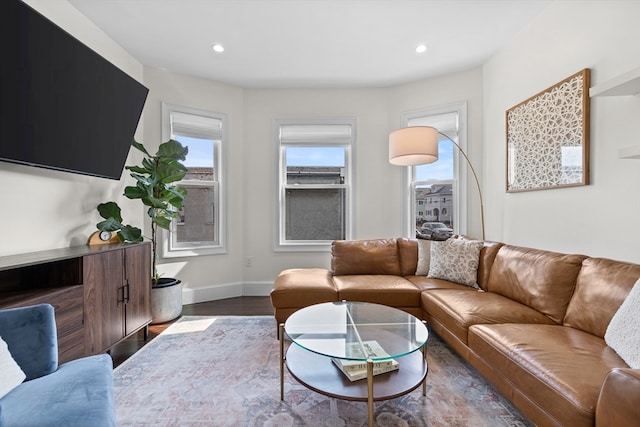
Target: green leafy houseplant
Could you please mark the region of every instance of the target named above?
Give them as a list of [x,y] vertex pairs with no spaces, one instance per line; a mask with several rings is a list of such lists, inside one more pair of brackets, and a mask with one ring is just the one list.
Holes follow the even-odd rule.
[[[147,213],[151,220],[152,264],[152,285],[158,284],[159,276],[157,270],[157,249],[158,227],[169,230],[172,219],[177,218],[188,191],[175,183],[183,179],[187,172],[187,168],[181,163],[185,159],[189,149],[181,145],[178,141],[172,139],[161,144],[156,154],[152,156],[143,145],[134,140],[131,144],[145,155],[140,165],[124,167],[136,181],[136,185],[124,187],[124,195],[130,199],[138,199],[148,208]],[[142,232],[139,228],[123,224],[120,207],[114,202],[101,203],[97,208],[100,216],[105,219],[97,224],[97,228],[102,231],[116,232],[121,241],[139,242],[143,240]]]

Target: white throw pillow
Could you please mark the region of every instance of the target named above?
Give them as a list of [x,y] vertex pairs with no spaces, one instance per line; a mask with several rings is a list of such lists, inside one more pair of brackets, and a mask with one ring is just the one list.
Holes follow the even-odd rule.
[[430,262],[431,240],[417,239],[418,247],[418,258],[417,267],[415,275],[422,275],[426,276],[429,272],[430,266]]
[[604,336],[606,344],[610,347],[633,369],[640,369],[640,310],[637,309],[640,307],[640,280],[639,278],[630,292],[610,321]]
[[15,361],[10,353],[6,342],[0,337],[0,398],[1,398],[23,382],[26,376],[20,367]]
[[435,278],[442,279],[472,287],[478,288],[477,281],[477,274],[480,252],[484,245],[482,241],[455,239],[452,238],[444,241],[433,241],[431,244],[431,254],[430,267],[428,276]]

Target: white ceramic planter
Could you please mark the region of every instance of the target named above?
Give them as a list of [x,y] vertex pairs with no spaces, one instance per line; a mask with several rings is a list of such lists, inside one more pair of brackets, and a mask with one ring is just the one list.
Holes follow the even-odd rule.
[[[151,304],[152,324],[164,323],[177,318],[182,314],[182,284],[180,280],[170,279],[176,281],[173,284],[163,285],[152,287],[151,292]],[[168,279],[161,279],[161,282]]]

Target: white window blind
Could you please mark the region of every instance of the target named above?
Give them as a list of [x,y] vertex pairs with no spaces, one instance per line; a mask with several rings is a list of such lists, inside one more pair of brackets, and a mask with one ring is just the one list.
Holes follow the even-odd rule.
[[215,118],[180,112],[172,111],[170,116],[171,130],[171,135],[181,135],[195,138],[199,138],[215,140],[220,140],[222,137],[222,120]]
[[[408,126],[430,126],[435,128],[440,132],[455,140],[457,139],[459,126],[458,119],[458,113],[452,113],[447,113],[413,118],[408,121]],[[439,135],[439,140],[444,139],[443,135]]]
[[333,144],[351,144],[352,130],[351,125],[345,124],[295,124],[293,125],[280,125],[280,136],[279,134],[281,144],[308,144],[312,143]]

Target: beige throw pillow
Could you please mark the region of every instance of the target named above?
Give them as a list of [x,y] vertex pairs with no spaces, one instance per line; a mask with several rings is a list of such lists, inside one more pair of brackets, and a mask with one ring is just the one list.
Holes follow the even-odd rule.
[[6,343],[0,336],[0,398],[1,398],[23,382],[26,376],[20,367],[15,361],[10,353]]
[[478,288],[477,281],[477,272],[479,265],[479,260],[480,252],[484,245],[482,241],[454,239],[453,238],[443,241],[435,241],[431,242],[431,255],[429,272],[428,276],[434,278],[442,279],[472,287]]
[[428,275],[430,267],[431,247],[431,240],[417,239],[418,247],[418,258],[417,267],[415,275]]
[[640,311],[637,310],[640,305],[640,278],[634,285],[632,289],[612,318],[608,326],[604,337],[606,344],[610,347],[633,369],[640,369]]

